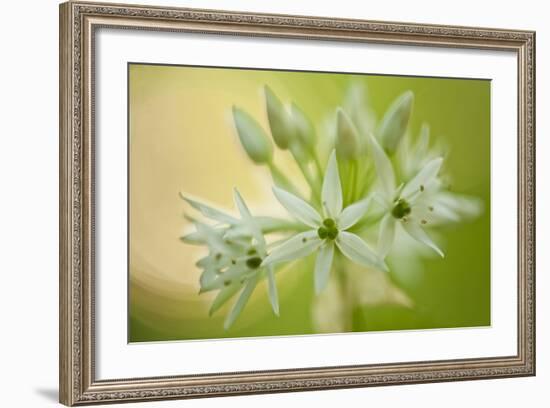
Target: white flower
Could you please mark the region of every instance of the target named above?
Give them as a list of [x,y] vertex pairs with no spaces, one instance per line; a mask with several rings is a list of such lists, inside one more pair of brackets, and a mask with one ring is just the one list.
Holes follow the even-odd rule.
[[323,182],[321,195],[323,210],[322,215],[305,201],[277,187],[273,188],[275,196],[291,215],[311,229],[294,236],[275,248],[263,261],[262,266],[267,266],[275,263],[289,261],[304,257],[319,249],[316,259],[314,273],[315,289],[318,294],[327,284],[336,246],[340,252],[354,262],[362,265],[387,270],[386,266],[361,238],[347,230],[358,222],[365,214],[369,206],[370,199],[361,200],[343,209],[342,189],[340,180],[335,152],[333,151],[330,156]]
[[444,150],[441,144],[430,147],[430,129],[428,125],[423,123],[418,136],[415,141],[408,132],[400,143],[396,153],[397,160],[395,162],[398,172],[405,181],[411,179],[430,161],[435,158],[444,156]]
[[267,254],[267,245],[261,229],[261,225],[273,220],[263,218],[261,223],[252,215],[238,191],[234,189],[234,196],[235,203],[241,215],[240,219],[207,205],[183,196],[186,201],[205,216],[220,223],[216,227],[194,220],[196,231],[183,237],[184,241],[195,244],[206,244],[209,250],[209,254],[197,262],[197,266],[203,269],[200,279],[200,293],[215,290],[219,291],[210,309],[210,315],[215,312],[241,289],[241,293],[225,321],[224,326],[226,330],[231,326],[242,311],[260,279],[267,276],[269,297],[274,314],[279,315],[279,305],[273,265],[263,266],[262,262]]
[[396,225],[399,223],[410,236],[432,249],[442,257],[444,256],[443,252],[432,240],[424,230],[424,228],[441,221],[455,221],[459,220],[457,212],[450,211],[449,201],[455,203],[450,194],[441,191],[441,184],[437,176],[444,160],[439,156],[427,162],[416,174],[412,179],[396,189],[395,175],[391,162],[375,138],[370,136],[371,148],[380,181],[380,189],[376,197],[384,208],[385,212],[380,225],[378,253],[385,258],[390,250],[394,241]]

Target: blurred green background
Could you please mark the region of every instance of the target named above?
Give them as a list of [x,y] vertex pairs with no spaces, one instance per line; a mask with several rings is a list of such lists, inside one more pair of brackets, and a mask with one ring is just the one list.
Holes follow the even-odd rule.
[[[394,98],[407,90],[414,91],[415,101],[409,130],[415,136],[424,122],[431,126],[432,143],[443,143],[449,154],[444,168],[451,177],[453,191],[482,198],[485,212],[475,220],[440,229],[445,258],[424,258],[416,268],[403,263],[391,263],[389,279],[410,301],[410,305],[375,302],[353,311],[353,330],[358,331],[490,326],[490,80],[476,80],[301,72],[131,64],[129,70],[129,157],[130,161],[129,222],[129,342],[256,336],[311,334],[317,332],[312,318],[313,291],[312,258],[305,259],[277,274],[281,315],[277,318],[271,311],[264,281],[256,290],[241,316],[227,332],[222,329],[228,305],[212,317],[207,316],[213,293],[198,295],[200,270],[193,263],[205,254],[206,248],[183,244],[178,238],[188,226],[182,215],[186,205],[178,197],[179,190],[232,211],[232,187],[237,186],[255,214],[286,214],[272,197],[270,177],[266,169],[254,165],[244,154],[235,134],[230,117],[232,104],[249,111],[269,131],[261,90],[265,83],[284,101],[294,100],[314,122],[320,137],[326,137],[323,129],[343,101],[347,87],[352,83],[363,83],[367,86],[369,104],[379,120]],[[285,153],[276,152],[276,160],[289,175],[299,171]]]

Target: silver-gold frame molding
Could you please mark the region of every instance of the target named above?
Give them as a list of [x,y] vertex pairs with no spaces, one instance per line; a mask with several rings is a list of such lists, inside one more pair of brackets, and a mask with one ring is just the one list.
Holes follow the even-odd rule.
[[[60,401],[67,405],[183,398],[386,385],[535,375],[535,32],[525,31],[325,18],[127,5],[69,2],[60,5]],[[95,379],[94,321],[94,33],[101,27],[129,29],[226,34],[230,35],[332,40],[405,45],[449,47],[512,51],[517,54],[518,126],[517,146],[518,168],[517,176],[518,190],[518,262],[517,266],[518,288],[518,346],[516,355],[484,358],[404,363],[311,368],[239,373],[216,373],[205,375],[99,380]],[[493,148],[498,150],[498,137]]]

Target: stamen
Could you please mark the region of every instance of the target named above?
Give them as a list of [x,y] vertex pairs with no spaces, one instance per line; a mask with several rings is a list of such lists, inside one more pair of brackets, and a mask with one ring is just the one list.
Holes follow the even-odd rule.
[[425,188],[424,185],[420,185],[420,191],[423,192],[424,192]]
[[323,221],[323,225],[328,228],[334,227],[335,225],[335,221],[332,219],[330,218],[328,218]]
[[427,225],[427,220],[423,219],[421,220],[421,224],[425,225],[426,223]]
[[338,229],[336,228],[336,224],[334,220],[333,220],[329,218],[323,221],[323,226],[322,226],[317,230],[319,238],[324,239],[328,239],[326,238],[333,240],[337,237],[338,233]]
[[302,238],[302,243],[306,243],[307,242],[307,238],[305,237]]
[[407,201],[403,199],[399,199],[396,204],[393,208],[391,212],[394,218],[399,219],[401,219],[410,214],[412,210],[411,207]]
[[234,266],[236,264],[236,260],[232,259],[231,262]]
[[430,206],[428,207],[429,211],[433,211],[432,212],[434,211],[434,207],[432,206]]
[[327,238],[328,234],[328,229],[323,227],[321,227],[317,230],[319,238],[323,239]]
[[251,248],[247,253],[247,255],[253,255],[257,253],[256,249],[255,248]]
[[221,259],[222,255],[221,253],[217,253],[215,256],[215,259],[218,261]]
[[227,280],[223,282],[224,286],[229,286],[231,284],[231,280]]
[[258,257],[255,257],[247,259],[246,264],[250,269],[256,269],[261,265],[262,261],[262,259]]

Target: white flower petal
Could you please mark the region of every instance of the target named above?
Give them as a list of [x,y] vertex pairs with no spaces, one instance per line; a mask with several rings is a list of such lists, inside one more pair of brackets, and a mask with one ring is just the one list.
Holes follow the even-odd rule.
[[426,245],[432,249],[436,252],[442,257],[444,257],[443,252],[439,248],[431,239],[426,233],[423,228],[419,225],[419,221],[413,218],[409,218],[408,222],[403,222],[402,225],[407,233],[412,237],[418,241]]
[[406,184],[401,193],[401,197],[407,200],[412,196],[424,189],[426,185],[430,184],[437,175],[440,169],[443,162],[443,158],[439,157],[434,159],[429,162],[419,171],[415,177]]
[[195,231],[181,236],[180,239],[185,243],[198,245],[207,243],[206,237],[202,234],[197,231]]
[[332,242],[328,242],[322,246],[317,255],[316,258],[314,273],[314,280],[315,292],[318,294],[325,288],[328,282],[333,259],[334,251],[334,245]]
[[[483,210],[483,202],[479,198],[466,196],[448,192],[441,192],[435,195],[433,204],[435,208],[443,208],[454,214],[459,218],[472,218],[480,215]],[[459,220],[450,220],[454,222]]]
[[265,246],[265,240],[260,228],[255,221],[251,213],[239,192],[235,187],[234,192],[234,200],[237,207],[244,223],[256,240],[261,246]]
[[352,261],[358,264],[369,267],[373,267],[387,271],[387,267],[361,238],[355,234],[344,231],[340,231],[336,240],[336,244],[342,253]]
[[241,284],[237,282],[220,290],[216,296],[209,310],[209,314],[210,316],[218,310],[230,299],[241,289]]
[[234,190],[234,198],[235,204],[238,209],[240,214],[243,219],[248,219],[252,217],[251,213],[239,192],[235,187]]
[[273,192],[278,200],[290,214],[303,223],[311,227],[316,228],[320,225],[322,221],[320,216],[314,208],[306,202],[298,197],[284,190],[277,187],[273,187]]
[[428,153],[430,129],[426,123],[423,123],[420,131],[420,135],[418,140],[416,144],[415,152],[415,156],[420,159],[426,157],[427,153]]
[[217,268],[216,268],[212,266],[207,266],[203,271],[200,276],[199,282],[201,286],[201,288],[206,287],[207,287],[213,283],[217,277]]
[[227,330],[231,326],[242,311],[244,307],[248,301],[252,293],[256,286],[258,279],[258,274],[255,274],[248,280],[236,303],[227,317],[224,323],[224,329]]
[[201,222],[195,221],[193,223],[199,236],[203,237],[208,246],[211,251],[215,252],[226,253],[230,253],[234,252],[232,246],[228,245],[223,239],[223,232],[208,225]]
[[369,140],[372,154],[374,159],[375,165],[382,187],[384,193],[388,196],[392,196],[395,191],[395,176],[392,165],[388,157],[376,139],[370,134],[368,138]]
[[186,201],[194,208],[202,213],[206,217],[223,223],[232,224],[237,223],[239,220],[232,216],[212,207],[187,197],[180,193],[180,197]]
[[342,191],[335,151],[333,150],[330,156],[324,178],[321,195],[323,207],[326,211],[328,216],[335,218],[339,216],[342,210],[343,202]]
[[215,279],[210,281],[206,281],[202,284],[200,289],[201,293],[204,292],[222,288],[228,286],[232,284],[249,270],[245,267],[243,263],[241,263],[230,267],[225,271],[221,273],[216,275]]
[[267,267],[267,272],[268,292],[271,305],[274,313],[279,317],[279,306],[277,288],[274,273],[274,268],[272,264]]
[[396,221],[391,214],[386,214],[382,220],[380,226],[378,244],[378,248],[377,252],[382,259],[385,259],[391,249],[395,236],[395,225]]
[[356,224],[366,213],[369,207],[370,203],[370,198],[366,198],[345,208],[338,219],[338,228],[342,230],[346,230]]
[[262,261],[262,266],[265,266],[276,263],[290,261],[307,256],[317,249],[324,241],[319,238],[316,230],[310,230],[296,235],[274,248],[268,256]]

